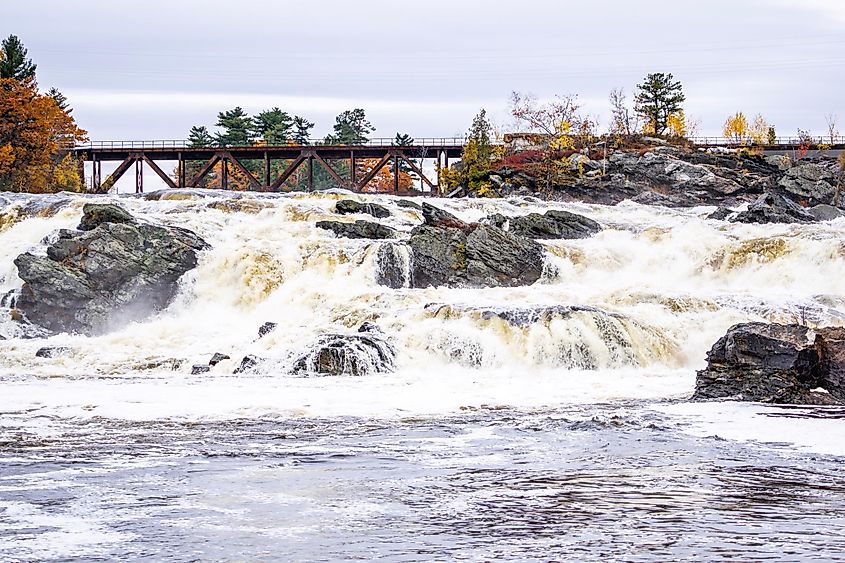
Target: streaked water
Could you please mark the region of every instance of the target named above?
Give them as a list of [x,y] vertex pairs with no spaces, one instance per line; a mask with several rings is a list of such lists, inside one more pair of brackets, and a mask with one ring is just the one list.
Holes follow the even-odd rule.
[[[336,195],[276,197],[178,193],[165,202],[123,197],[121,203],[145,218],[195,229],[215,247],[184,280],[179,298],[168,310],[150,320],[95,338],[66,335],[30,340],[18,338],[14,322],[0,323],[0,397],[0,561],[84,560],[216,561],[655,560],[845,560],[845,481],[841,470],[845,447],[841,409],[774,408],[748,404],[686,404],[708,347],[734,322],[760,320],[839,324],[845,319],[845,221],[795,226],[732,225],[703,219],[710,209],[672,210],[625,204],[615,207],[553,204],[600,220],[608,229],[590,240],[544,242],[550,255],[543,281],[529,288],[392,290],[375,285],[375,243],[337,239],[312,224],[330,216]],[[398,350],[397,372],[356,378],[292,377],[289,363],[322,333],[353,331],[364,320],[378,323]],[[12,260],[54,229],[76,225],[84,198],[59,196],[49,209],[38,199],[14,198],[0,212],[0,288],[19,286]],[[478,200],[439,202],[467,220],[489,213],[543,211],[547,203]],[[582,313],[519,325],[482,311],[561,306],[588,306]],[[418,213],[381,198],[395,213],[387,222],[405,232],[419,221]],[[270,359],[255,373],[232,375],[234,365],[248,352]],[[190,376],[190,367],[219,351],[233,356],[207,374]],[[65,358],[34,358],[44,344],[71,347]],[[257,341],[256,329],[265,321],[279,322],[278,330]]]

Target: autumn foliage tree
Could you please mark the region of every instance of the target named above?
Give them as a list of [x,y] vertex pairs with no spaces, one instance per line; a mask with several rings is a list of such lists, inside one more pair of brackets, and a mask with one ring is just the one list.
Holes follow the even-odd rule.
[[742,112],[736,112],[735,114],[727,118],[723,126],[723,136],[736,142],[739,143],[745,142],[747,135],[748,137],[749,128],[747,119]]
[[664,134],[669,126],[669,117],[682,111],[682,104],[685,100],[681,83],[674,80],[672,73],[652,73],[647,75],[643,82],[637,86],[638,91],[635,97],[636,110],[645,120],[645,126],[646,132],[659,135]]

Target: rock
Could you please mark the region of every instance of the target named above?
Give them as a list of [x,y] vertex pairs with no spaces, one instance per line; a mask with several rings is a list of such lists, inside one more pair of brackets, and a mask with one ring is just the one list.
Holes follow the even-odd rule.
[[812,215],[817,221],[830,221],[845,216],[845,212],[836,207],[825,204],[818,204],[805,210]]
[[83,208],[83,216],[81,222],[77,228],[82,231],[89,231],[104,223],[136,223],[135,218],[126,210],[122,207],[114,204],[95,204],[85,204]]
[[336,203],[335,209],[338,214],[353,214],[362,213],[371,215],[377,218],[384,218],[388,217],[392,214],[389,209],[379,204],[371,203],[363,203],[353,200],[341,200]]
[[785,155],[772,155],[764,156],[765,162],[777,168],[782,171],[788,170],[792,165],[792,161],[789,156],[784,154]]
[[802,207],[781,195],[773,193],[764,193],[757,200],[750,204],[747,210],[739,213],[731,219],[732,222],[751,223],[783,223],[812,222],[816,219]]
[[506,217],[499,215],[492,216],[493,224],[513,234],[533,239],[570,239],[587,238],[601,231],[601,225],[594,221],[580,215],[560,210],[550,210],[543,214],[533,213],[524,216]]
[[382,339],[367,333],[368,334],[346,335],[334,334],[321,336],[312,346],[310,351],[295,361],[293,369],[294,374],[339,375],[361,376],[376,373],[393,372],[396,356],[395,348]]
[[424,225],[415,228],[409,241],[409,245],[412,251],[411,286],[418,288],[432,286],[472,287],[509,287],[533,284],[541,277],[543,269],[543,248],[533,240],[506,232],[496,226],[482,225],[471,225],[446,218],[438,220],[441,225],[459,225],[463,226],[434,226]]
[[7,337],[2,334],[0,334],[0,341],[8,340],[7,339]]
[[278,324],[274,322],[266,322],[260,326],[258,330],[258,339],[262,338],[277,328]]
[[261,362],[261,359],[253,355],[246,355],[242,360],[238,367],[234,371],[233,373],[236,374],[247,372],[252,370],[258,366]]
[[370,333],[383,334],[379,326],[374,323],[367,321],[363,322],[356,331],[359,333]]
[[841,205],[845,204],[845,200],[842,196],[836,202],[838,193],[836,187],[837,183],[836,172],[833,167],[812,163],[802,163],[789,168],[779,182],[779,187],[808,205],[825,204]]
[[414,201],[409,199],[398,199],[397,206],[401,208],[405,208],[417,210],[422,210],[422,206]]
[[227,355],[218,352],[213,355],[208,364],[210,366],[215,366],[221,362],[225,360],[231,359],[231,357]]
[[69,355],[72,351],[72,349],[68,347],[55,347],[52,346],[48,347],[42,347],[36,351],[35,356],[41,358],[54,358],[61,357]]
[[191,371],[191,375],[197,375],[210,372],[211,368],[209,365],[197,364],[198,365],[193,365]]
[[821,370],[821,379],[820,386],[829,392],[831,396],[845,403],[845,327],[829,327],[815,330],[816,334],[814,346],[819,353]]
[[377,251],[376,260],[376,282],[380,285],[396,289],[410,286],[411,276],[411,251],[407,244],[403,243],[396,243],[388,242],[380,245]]
[[726,206],[719,206],[718,208],[707,216],[707,219],[720,220],[729,220],[732,215],[737,212]]
[[587,155],[576,153],[570,156],[568,160],[568,167],[571,172],[586,172],[602,169],[602,163],[592,160]]
[[424,225],[435,227],[447,227],[452,228],[467,229],[469,225],[448,212],[437,207],[431,205],[426,202],[422,202],[422,210]]
[[318,221],[315,225],[319,228],[333,231],[337,235],[344,238],[365,239],[385,239],[396,238],[398,232],[394,229],[377,223],[361,220],[357,220],[353,223],[349,223],[337,221]]
[[[708,367],[698,372],[693,399],[729,399],[773,403],[806,404],[836,404],[844,391],[841,385],[835,389],[830,389],[831,381],[841,375],[842,364],[842,331],[831,332],[827,351],[820,353],[824,346],[810,341],[810,329],[804,326],[757,323],[746,323],[733,326],[716,342],[707,355]],[[822,356],[830,363],[824,364]]]
[[200,237],[185,229],[151,225],[138,222],[116,205],[85,204],[80,232],[68,231],[61,233],[47,249],[47,256],[39,256],[29,253],[20,254],[14,262],[24,283],[15,303],[27,320],[52,332],[74,332],[88,334],[100,334],[134,321],[138,321],[167,306],[177,291],[179,277],[197,265],[198,252],[210,248]]

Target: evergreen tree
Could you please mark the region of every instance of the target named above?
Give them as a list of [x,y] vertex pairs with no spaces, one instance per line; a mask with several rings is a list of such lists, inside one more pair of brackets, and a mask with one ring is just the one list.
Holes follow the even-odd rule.
[[16,35],[11,35],[0,43],[0,78],[9,78],[21,81],[35,81],[35,76],[36,66],[31,60],[27,58],[27,50]]
[[668,126],[668,121],[670,116],[683,110],[681,105],[685,100],[685,96],[682,91],[682,87],[680,81],[674,81],[672,73],[652,73],[647,75],[642,84],[637,86],[639,91],[635,97],[636,109],[637,113],[645,118],[653,133],[660,135],[664,133]]
[[213,146],[214,142],[214,139],[205,126],[192,126],[188,136],[188,146],[197,148]]
[[[415,140],[408,134],[401,134],[397,132],[395,137],[393,141],[393,145],[401,147],[405,146],[412,146]],[[404,161],[400,159],[399,166],[399,171],[408,174],[412,174],[413,172],[412,168]]]
[[289,140],[294,122],[290,115],[276,107],[266,110],[253,117],[253,126],[256,132],[265,140],[268,145],[280,145],[284,144]]
[[56,103],[59,108],[63,111],[68,114],[72,113],[72,108],[70,108],[66,98],[57,88],[53,87],[47,93]]
[[315,124],[300,116],[295,116],[293,119],[293,129],[292,140],[299,145],[309,145],[310,133]]
[[217,126],[223,128],[222,132],[217,134],[217,140],[220,145],[227,146],[246,146],[251,145],[255,138],[255,132],[253,126],[253,121],[244,111],[241,107],[236,107],[231,110],[220,112],[218,114]]
[[359,145],[367,142],[369,134],[376,130],[366,118],[364,109],[356,108],[356,109],[344,111],[336,117],[336,122],[333,128],[334,133],[328,136],[326,140],[333,144]]
[[491,136],[493,131],[493,127],[486,114],[486,110],[482,108],[474,118],[471,126],[468,132],[468,141],[474,141],[478,152],[478,157],[482,159],[489,159],[492,154],[492,149]]

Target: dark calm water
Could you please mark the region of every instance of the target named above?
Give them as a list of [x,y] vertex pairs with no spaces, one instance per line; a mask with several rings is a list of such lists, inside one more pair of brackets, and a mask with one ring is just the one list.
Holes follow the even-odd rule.
[[[610,403],[528,413],[508,410],[471,410],[451,417],[383,421],[368,419],[264,419],[206,423],[49,420],[49,434],[31,432],[26,413],[4,413],[0,439],[0,561],[340,561],[344,560],[423,561],[666,561],[670,560],[819,561],[845,560],[845,476],[841,457],[801,452],[786,445],[731,441],[714,436],[696,437],[684,431],[688,420],[660,412],[650,403]],[[784,410],[783,416],[805,416],[809,413]]]

